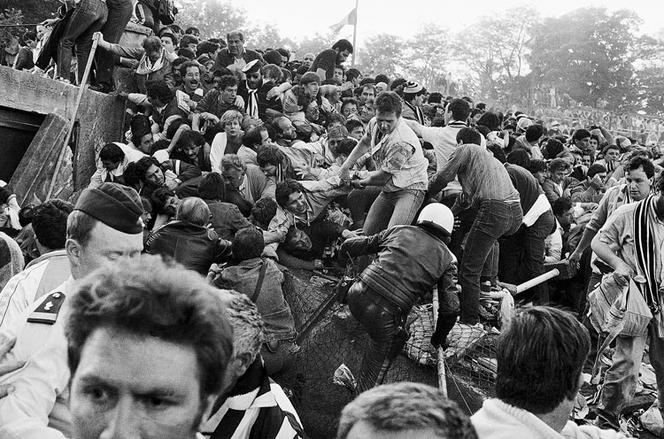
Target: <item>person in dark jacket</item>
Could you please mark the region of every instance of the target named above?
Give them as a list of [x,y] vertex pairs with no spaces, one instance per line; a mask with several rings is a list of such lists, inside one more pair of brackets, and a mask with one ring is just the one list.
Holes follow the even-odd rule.
[[182,264],[187,268],[198,272],[203,275],[207,274],[212,264],[220,261],[230,253],[230,241],[220,240],[214,231],[206,227],[210,220],[210,211],[206,203],[199,198],[190,197],[181,201],[178,206],[175,220],[154,231],[148,238],[145,246],[147,254],[159,254],[165,257],[170,257]]
[[236,233],[242,229],[252,225],[247,218],[243,216],[239,209],[235,204],[229,203],[224,201],[226,197],[224,179],[219,173],[211,172],[202,177],[198,186],[198,194],[207,204],[211,213],[211,225],[220,238],[227,240],[232,240]]
[[382,383],[391,363],[400,351],[408,337],[404,324],[412,307],[418,299],[437,286],[440,298],[439,323],[432,342],[441,345],[455,322],[458,308],[458,294],[456,290],[456,259],[447,247],[454,223],[454,217],[450,209],[439,203],[431,203],[422,210],[415,226],[395,226],[375,235],[348,239],[342,245],[341,252],[351,256],[378,253],[377,259],[364,270],[348,292],[347,300],[350,311],[366,329],[371,339],[371,344],[363,359],[357,382],[357,391],[361,392]]
[[295,342],[296,334],[294,318],[290,307],[284,296],[282,286],[284,282],[284,276],[275,262],[269,258],[262,257],[265,245],[262,231],[255,227],[251,226],[237,232],[233,240],[232,246],[233,258],[239,264],[224,268],[214,282],[218,288],[235,290],[248,296],[256,305],[265,325],[266,341],[263,345],[261,351],[267,373],[271,376],[280,373],[289,367],[299,350],[299,346]]

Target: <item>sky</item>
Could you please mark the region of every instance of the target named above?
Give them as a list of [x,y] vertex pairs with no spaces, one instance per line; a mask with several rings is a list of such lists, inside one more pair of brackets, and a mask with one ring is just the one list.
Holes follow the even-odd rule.
[[[406,1],[374,0],[358,0],[358,46],[365,39],[379,33],[391,33],[406,38],[415,34],[424,23],[435,23],[452,31],[460,31],[483,16],[490,16],[502,10],[526,4],[534,6],[544,17],[551,16],[556,17],[583,6],[605,6],[608,10],[630,9],[636,12],[644,21],[641,30],[645,33],[653,33],[664,28],[661,18],[664,12],[664,3],[660,0],[592,0],[588,1],[570,0],[544,0],[527,2],[523,0],[474,0],[470,1],[456,0],[410,0]],[[327,33],[330,26],[340,21],[355,7],[355,0],[286,0],[285,2],[272,0],[245,0],[241,3],[250,20],[256,23],[273,23],[283,35],[298,41],[304,35],[312,35],[318,32]],[[339,38],[352,38],[352,26],[347,26],[339,33]],[[329,8],[329,4],[334,4],[335,8]]]

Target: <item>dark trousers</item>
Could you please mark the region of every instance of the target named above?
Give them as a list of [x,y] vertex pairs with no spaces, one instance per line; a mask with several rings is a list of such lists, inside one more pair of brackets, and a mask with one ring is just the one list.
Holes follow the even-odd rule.
[[[118,43],[124,31],[124,30],[132,15],[132,0],[106,0],[108,11],[108,16],[106,22],[101,29],[105,42],[113,43]],[[120,57],[112,56],[107,52],[103,51],[99,51],[95,54],[96,72],[96,83],[110,87],[112,83],[113,66]]]
[[108,12],[106,4],[100,0],[80,0],[67,24],[60,42],[58,60],[58,76],[65,79],[69,79],[71,66],[72,50],[75,45],[78,67],[77,80],[78,84],[82,80],[92,44],[92,35],[96,32],[101,30],[106,21]]
[[520,227],[522,219],[522,211],[519,202],[508,203],[497,200],[484,200],[480,202],[478,212],[466,239],[466,243],[461,261],[459,273],[459,282],[462,290],[461,303],[461,323],[474,325],[479,322],[479,310],[480,278],[486,259],[497,240],[503,236],[514,234]]
[[352,314],[361,324],[370,336],[370,346],[364,355],[360,371],[356,377],[358,385],[357,391],[362,392],[382,383],[391,364],[403,347],[407,339],[407,333],[404,327],[405,321],[409,310],[402,310],[379,295],[366,286],[363,282],[357,280],[350,289],[347,298],[349,308]]
[[[555,223],[555,219],[551,211],[547,211],[539,217],[537,221],[530,227],[521,226],[517,234],[500,238],[500,249],[499,276],[501,281],[514,284],[520,284],[543,273],[544,265],[545,238],[552,232]],[[544,283],[532,289],[530,295],[534,299],[536,304],[547,305],[549,301],[547,283]]]

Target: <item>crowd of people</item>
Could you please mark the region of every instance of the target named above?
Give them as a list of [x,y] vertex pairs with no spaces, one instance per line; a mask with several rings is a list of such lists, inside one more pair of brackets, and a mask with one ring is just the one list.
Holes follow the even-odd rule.
[[[134,81],[132,93],[115,93],[132,114],[123,142],[107,141],[98,152],[96,171],[74,204],[56,199],[20,207],[10,187],[0,188],[0,288],[0,328],[4,357],[0,365],[0,436],[4,438],[74,438],[129,437],[306,438],[303,424],[279,381],[300,355],[295,320],[284,291],[287,270],[318,270],[341,275],[350,265],[358,271],[339,296],[372,340],[355,375],[357,397],[341,414],[338,438],[396,437],[487,438],[528,437],[620,438],[619,412],[634,394],[645,345],[663,397],[662,330],[664,183],[658,151],[598,126],[581,127],[566,135],[557,127],[520,112],[501,112],[469,97],[445,96],[409,79],[367,75],[345,64],[355,48],[346,39],[298,61],[287,49],[246,49],[244,33],[230,30],[225,40],[201,38],[196,27],[160,26],[136,48],[117,44],[129,17],[125,1],[81,0],[55,23],[51,38],[60,25],[59,54],[51,53],[55,78],[78,84],[92,39],[99,44],[92,88],[112,93],[114,68],[129,68]],[[517,285],[544,273],[548,264],[562,262],[579,270],[570,280],[552,280],[514,297],[523,307],[502,330],[495,395],[471,418],[433,388],[413,383],[384,384],[385,376],[408,337],[408,315],[415,304],[429,301],[435,289],[441,301],[431,343],[444,349],[470,343],[484,334],[487,312],[481,299],[489,290]],[[645,322],[635,331],[607,326],[598,296],[616,284],[627,285],[630,298],[642,297]],[[587,367],[614,345],[595,412],[595,427],[569,421]],[[77,70],[71,70],[72,46],[79,61]]]

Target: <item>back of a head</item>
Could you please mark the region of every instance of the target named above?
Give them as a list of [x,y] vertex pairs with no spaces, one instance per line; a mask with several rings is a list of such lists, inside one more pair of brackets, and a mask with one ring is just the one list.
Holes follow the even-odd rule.
[[557,172],[561,170],[568,170],[571,166],[569,162],[564,159],[560,158],[556,158],[549,163],[549,171],[552,173]]
[[265,245],[262,231],[261,231],[255,227],[247,227],[236,232],[232,242],[232,250],[234,258],[239,261],[257,258],[262,255]]
[[452,119],[459,121],[466,121],[470,114],[471,109],[470,105],[467,100],[458,98],[453,100],[449,105],[448,109],[452,114]]
[[233,330],[233,357],[238,357],[245,354],[249,354],[252,362],[257,357],[260,352],[262,344],[266,341],[264,323],[255,304],[251,301],[249,297],[234,290],[225,290],[225,292],[231,296],[231,300],[227,307],[227,314],[228,320]]
[[537,125],[532,125],[527,128],[525,132],[525,137],[527,141],[532,143],[537,141],[543,136],[544,132],[544,128],[540,125],[535,124]]
[[587,173],[587,177],[592,178],[596,175],[602,173],[606,173],[607,171],[606,167],[599,163],[593,163],[588,169]]
[[73,376],[77,368],[86,342],[97,330],[106,329],[119,331],[131,337],[146,338],[154,337],[194,350],[197,359],[201,394],[204,398],[221,390],[223,373],[231,358],[233,345],[232,330],[228,322],[225,303],[230,299],[205,281],[203,277],[177,264],[166,263],[158,256],[144,255],[133,259],[123,259],[104,265],[77,283],[76,290],[68,299],[72,305],[72,312],[68,314],[65,329],[68,342],[68,358],[70,370]]
[[176,215],[176,219],[200,226],[204,226],[210,222],[211,213],[209,207],[201,198],[195,197],[186,197],[178,205]]
[[551,412],[565,399],[573,399],[577,394],[582,367],[590,349],[590,339],[587,331],[572,314],[550,307],[536,306],[519,311],[500,336],[497,353],[497,367],[496,394],[497,398],[508,404],[536,414],[543,414]]
[[337,432],[337,439],[347,439],[351,433],[357,438],[361,428],[374,434],[374,437],[401,432],[405,438],[410,433],[418,432],[428,434],[427,437],[443,439],[476,439],[477,435],[468,417],[457,405],[454,401],[448,399],[440,390],[421,383],[400,382],[392,384],[380,385],[360,394],[357,398],[345,406],[342,411]]
[[254,222],[258,224],[261,228],[266,229],[270,226],[268,225],[275,215],[277,210],[277,204],[275,200],[269,197],[265,197],[258,200],[254,205],[251,210],[251,217],[253,218]]
[[57,199],[53,199],[45,202],[34,209],[32,220],[31,222],[36,238],[41,245],[52,250],[63,249],[66,241],[67,221],[69,215],[73,209],[73,205],[65,201]]
[[560,216],[571,209],[573,205],[572,201],[566,197],[558,197],[552,204],[552,211],[556,216]]
[[564,146],[562,142],[554,138],[550,138],[547,142],[544,148],[543,154],[546,159],[553,159],[560,153],[564,150]]
[[477,125],[486,126],[491,131],[496,131],[500,129],[500,125],[501,121],[499,117],[496,113],[490,112],[484,112],[480,117],[478,121],[477,120]]
[[225,198],[225,183],[223,178],[218,172],[210,172],[204,175],[199,183],[198,192],[199,197],[206,200],[210,200],[223,201]]
[[526,169],[530,168],[531,161],[530,156],[526,150],[522,149],[517,149],[507,154],[506,161],[509,163],[520,166]]
[[123,150],[115,143],[109,143],[104,145],[100,151],[99,155],[100,161],[106,161],[114,163],[118,163],[123,161],[125,157]]
[[466,127],[458,131],[456,138],[457,143],[462,144],[470,144],[481,145],[481,135],[479,131],[473,128]]

